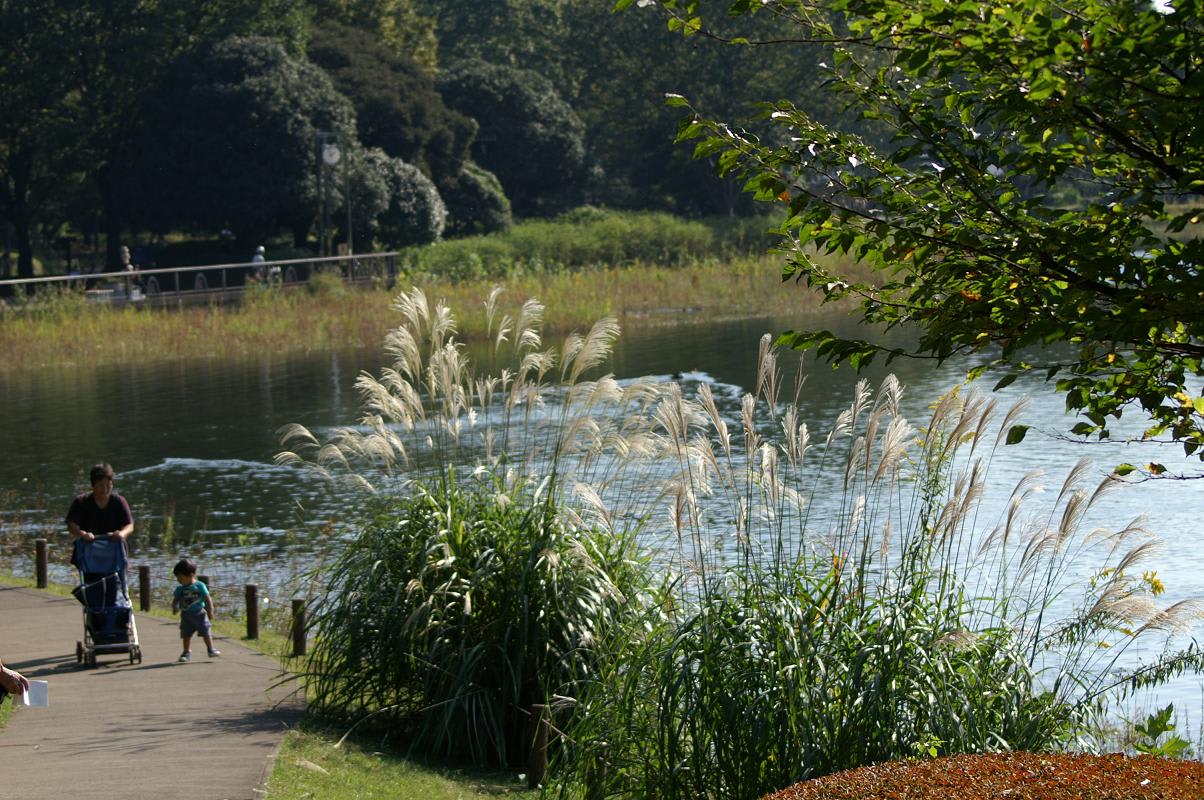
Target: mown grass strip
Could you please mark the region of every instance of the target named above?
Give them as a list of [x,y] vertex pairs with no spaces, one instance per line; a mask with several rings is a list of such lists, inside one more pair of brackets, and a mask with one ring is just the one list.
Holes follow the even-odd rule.
[[291,731],[285,738],[268,785],[267,800],[307,800],[312,797],[327,800],[388,800],[395,798],[422,798],[426,800],[476,800],[504,795],[519,798],[536,798],[539,791],[525,791],[525,781],[518,774],[456,769],[424,765],[391,753],[379,751],[350,740],[336,746],[338,739],[333,733],[310,730]]

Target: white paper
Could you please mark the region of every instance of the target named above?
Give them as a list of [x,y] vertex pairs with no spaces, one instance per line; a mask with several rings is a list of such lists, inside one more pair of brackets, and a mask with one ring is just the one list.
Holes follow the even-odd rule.
[[49,707],[49,700],[48,681],[31,680],[29,688],[23,695],[23,699],[24,705],[32,707]]

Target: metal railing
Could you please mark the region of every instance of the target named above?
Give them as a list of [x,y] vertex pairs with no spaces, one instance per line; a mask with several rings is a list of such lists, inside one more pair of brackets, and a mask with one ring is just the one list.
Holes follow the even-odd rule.
[[46,276],[0,280],[0,297],[7,287],[51,286],[56,285],[83,286],[89,296],[99,302],[125,302],[158,298],[206,297],[242,291],[246,286],[266,283],[286,285],[303,283],[313,274],[335,268],[343,279],[354,282],[385,279],[391,286],[397,275],[397,252],[389,252],[279,260],[254,263],[245,261],[220,264]]

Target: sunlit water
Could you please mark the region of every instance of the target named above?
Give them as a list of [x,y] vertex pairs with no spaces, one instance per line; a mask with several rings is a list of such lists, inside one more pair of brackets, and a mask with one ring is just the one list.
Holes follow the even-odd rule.
[[[192,556],[234,605],[241,584],[255,581],[271,602],[283,602],[313,585],[306,576],[336,552],[347,531],[348,509],[306,473],[274,464],[280,426],[297,421],[319,432],[356,422],[359,412],[354,380],[361,370],[375,371],[382,361],[378,347],[282,358],[267,352],[255,360],[234,363],[202,358],[161,368],[129,364],[108,368],[38,369],[2,379],[0,400],[7,413],[0,478],[0,554],[5,568],[22,575],[32,572],[33,538],[51,540],[53,579],[71,581],[67,538],[61,520],[73,495],[86,489],[86,471],[93,462],[107,460],[118,470],[117,488],[132,505],[139,529],[132,542],[134,563],[149,564],[160,588],[167,588],[171,564],[182,555]],[[727,323],[681,324],[623,336],[609,367],[621,381],[643,377],[680,383],[687,398],[708,383],[731,429],[738,430],[740,398],[755,385],[758,341],[764,332],[789,328],[793,321],[761,319]],[[1060,437],[1070,427],[1061,396],[1037,380],[1019,381],[998,394],[1004,406],[1027,393],[1033,402],[1021,420],[1034,427],[1022,444],[998,449],[990,468],[990,490],[979,515],[983,527],[994,525],[1016,480],[1036,466],[1045,471],[1050,502],[1067,471],[1085,454],[1097,462],[1093,474],[1101,479],[1115,463],[1159,461],[1176,473],[1198,469],[1175,448],[1155,445],[1081,444]],[[1198,520],[1204,482],[1154,481],[1117,492],[1098,504],[1088,524],[1117,528],[1141,513],[1167,544],[1153,565],[1166,585],[1168,601],[1200,593],[1204,564]],[[932,401],[962,378],[966,364],[901,360],[890,366],[905,386],[903,414],[917,426],[927,419]],[[801,396],[802,420],[821,439],[850,400],[854,375],[811,365]],[[1200,718],[1200,684],[1192,678],[1159,693]],[[813,497],[811,516],[823,516],[824,491]],[[867,375],[875,387],[887,370],[879,368]],[[836,485],[837,474],[820,477]]]

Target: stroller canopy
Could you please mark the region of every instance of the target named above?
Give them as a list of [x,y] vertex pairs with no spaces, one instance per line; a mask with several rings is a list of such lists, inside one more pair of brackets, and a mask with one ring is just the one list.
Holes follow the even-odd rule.
[[75,557],[74,562],[81,572],[88,574],[108,574],[115,573],[124,574],[128,561],[124,544],[121,540],[102,535],[91,542],[78,538],[75,543]]

